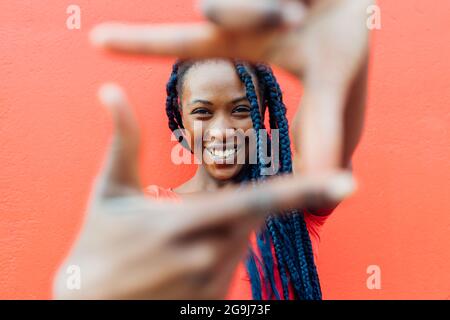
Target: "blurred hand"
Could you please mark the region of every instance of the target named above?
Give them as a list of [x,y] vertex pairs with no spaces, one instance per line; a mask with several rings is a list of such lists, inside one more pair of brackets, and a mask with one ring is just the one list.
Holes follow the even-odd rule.
[[[341,199],[349,195],[353,188],[351,177],[345,174],[311,179],[306,178],[280,177],[260,186],[243,188],[239,193],[234,190],[222,191],[206,197],[199,195],[180,204],[153,200],[143,194],[138,172],[139,132],[136,119],[121,89],[114,84],[102,86],[100,93],[101,102],[110,110],[114,123],[114,136],[106,161],[95,182],[90,199],[85,224],[77,241],[55,278],[55,297],[61,299],[209,299],[224,297],[235,268],[246,252],[249,233],[262,224],[271,210],[286,209],[290,206],[303,206],[310,199],[326,198]],[[65,271],[69,265],[78,265],[81,271],[81,290],[71,290],[67,288]]]

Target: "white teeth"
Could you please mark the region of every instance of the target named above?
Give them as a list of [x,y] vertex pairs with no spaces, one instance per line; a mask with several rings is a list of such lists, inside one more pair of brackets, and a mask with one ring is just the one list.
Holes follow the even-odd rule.
[[224,159],[229,157],[235,153],[236,153],[236,148],[223,150],[219,149],[212,149],[208,148],[207,151],[213,156],[219,158],[224,158]]

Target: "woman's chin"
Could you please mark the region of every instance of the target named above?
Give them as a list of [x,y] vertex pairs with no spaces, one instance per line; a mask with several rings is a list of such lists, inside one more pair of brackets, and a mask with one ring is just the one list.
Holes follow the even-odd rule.
[[208,171],[211,176],[215,179],[223,181],[230,180],[237,176],[241,169],[242,169],[242,165],[236,164],[216,164],[212,167],[207,168]]

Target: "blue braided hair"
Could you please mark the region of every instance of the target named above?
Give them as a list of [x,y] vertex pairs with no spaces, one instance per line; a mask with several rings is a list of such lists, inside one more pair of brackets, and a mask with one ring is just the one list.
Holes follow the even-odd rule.
[[[300,209],[270,215],[266,220],[265,226],[257,232],[256,237],[258,254],[250,247],[246,263],[251,284],[253,299],[262,300],[264,291],[267,299],[290,299],[290,287],[295,299],[310,300],[318,300],[322,299],[320,284],[314,259],[310,237],[304,219],[304,211]],[[286,108],[283,102],[282,91],[270,67],[263,64],[253,64],[233,60],[236,71],[246,90],[246,95],[251,107],[250,113],[256,138],[256,164],[246,164],[234,181],[242,184],[264,180],[263,170],[268,166],[264,162],[262,146],[264,142],[270,147],[272,129],[278,129],[279,135],[279,163],[278,174],[292,173],[292,157],[288,123],[286,116]],[[171,130],[183,129],[179,102],[184,76],[189,69],[200,61],[190,60],[179,60],[174,64],[167,86],[166,112]],[[270,135],[259,135],[266,130],[264,123],[264,114],[268,110],[269,115]],[[256,78],[263,107],[261,113],[252,76]],[[275,282],[275,275],[278,271],[282,286],[282,292],[278,292]],[[186,142],[179,136],[179,141],[186,146]]]

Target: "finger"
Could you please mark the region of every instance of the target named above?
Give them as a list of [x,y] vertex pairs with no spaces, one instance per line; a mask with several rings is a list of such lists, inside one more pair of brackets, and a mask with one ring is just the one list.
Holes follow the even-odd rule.
[[203,13],[209,20],[228,30],[240,30],[263,29],[284,26],[296,26],[302,23],[306,15],[306,9],[302,2],[295,0],[248,0],[244,1],[240,0],[204,0],[200,2],[200,6]]
[[95,45],[103,48],[126,52],[137,54],[146,54],[166,56],[176,56],[182,58],[202,58],[214,56],[222,56],[225,54],[221,48],[218,33],[218,28],[210,23],[186,24],[166,24],[134,26],[130,25],[113,23],[107,23],[98,26],[93,29],[90,36],[91,42]]
[[185,265],[184,271],[190,271],[196,274],[201,274],[201,276],[195,280],[202,280],[206,282],[212,278],[217,278],[217,271],[221,269],[224,264],[229,264],[233,260],[237,263],[243,252],[243,248],[248,244],[249,232],[249,223],[244,221],[241,228],[232,227],[227,235],[217,235],[211,234],[183,240],[175,243],[176,250],[175,252],[175,258],[178,262],[182,261]]
[[207,238],[210,239],[226,239],[248,237],[251,231],[259,229],[263,224],[265,220],[263,217],[256,216],[243,216],[238,218],[232,219],[228,216],[224,219],[211,220],[205,219],[198,214],[192,215],[187,215],[184,212],[184,218],[177,219],[178,227],[175,231],[171,239],[172,242],[186,243]]
[[343,167],[344,133],[344,124],[346,93],[347,91],[346,80],[342,79],[330,81],[317,80],[306,77],[304,84],[304,93],[299,111],[299,119],[293,127],[297,152],[301,155],[300,160],[296,169],[303,173],[313,174],[332,170],[336,170]]
[[339,173],[298,177],[292,175],[274,178],[269,181],[254,187],[247,186],[239,190],[224,191],[213,196],[194,199],[184,202],[184,214],[179,217],[183,222],[179,225],[186,230],[193,230],[203,228],[210,228],[215,225],[227,223],[241,219],[251,217],[258,219],[264,218],[270,215],[283,210],[298,209],[312,204],[307,200],[311,197],[323,199],[329,203],[339,202],[353,193],[355,189],[355,184],[351,173]]
[[113,120],[114,127],[112,141],[103,167],[99,175],[97,191],[100,195],[105,197],[121,195],[128,195],[140,193],[141,188],[138,171],[139,135],[139,130],[136,119],[127,101],[124,93],[120,87],[114,84],[104,84],[99,91],[99,98],[101,102],[110,112]]
[[239,262],[243,260],[248,249],[249,238],[247,234],[245,237],[237,236],[234,234],[217,249],[218,255],[216,262],[210,267],[209,272],[199,274],[193,278],[201,283],[203,279],[204,293],[204,298],[211,299],[223,299],[228,291],[231,282],[237,268]]
[[244,260],[248,251],[248,242],[249,244],[248,238],[243,241],[233,241],[229,246],[228,250],[223,258],[223,263],[217,266],[215,272],[218,276],[210,285],[208,289],[211,293],[211,295],[216,296],[223,299],[229,289],[231,283],[236,273],[237,268],[239,263]]

